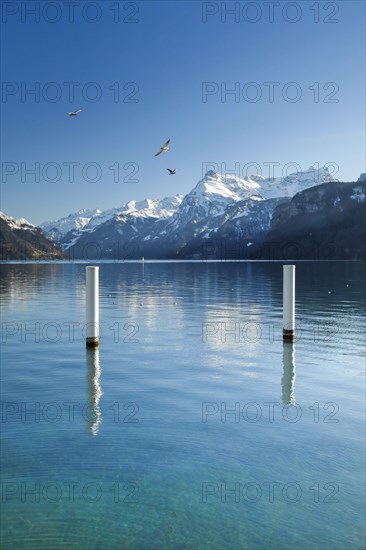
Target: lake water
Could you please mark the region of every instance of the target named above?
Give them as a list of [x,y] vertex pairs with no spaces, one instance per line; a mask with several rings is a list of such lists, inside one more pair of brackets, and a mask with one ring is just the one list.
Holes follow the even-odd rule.
[[2,549],[203,549],[360,549],[364,547],[364,499],[365,269],[364,263],[296,263],[296,298],[297,342],[293,345],[282,342],[282,263],[252,263],[126,262],[100,264],[100,315],[102,333],[99,350],[85,350],[85,263],[1,264],[2,348],[2,457]]

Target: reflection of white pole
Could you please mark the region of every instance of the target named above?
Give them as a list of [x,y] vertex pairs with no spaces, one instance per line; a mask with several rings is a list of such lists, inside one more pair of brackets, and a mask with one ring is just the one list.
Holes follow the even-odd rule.
[[293,341],[295,338],[295,265],[284,265],[283,268],[283,339]]
[[88,401],[86,419],[92,435],[98,435],[99,426],[102,421],[102,411],[99,403],[100,399],[103,394],[100,384],[101,369],[99,359],[99,348],[95,349],[90,349],[86,351],[87,355],[86,357],[87,375],[87,391]]
[[86,269],[86,346],[95,347],[99,346],[99,267],[89,266]]
[[281,383],[282,385],[282,400],[285,405],[296,404],[294,392],[295,388],[295,380],[296,376],[295,371],[295,344],[291,342],[284,342],[283,347],[283,374]]

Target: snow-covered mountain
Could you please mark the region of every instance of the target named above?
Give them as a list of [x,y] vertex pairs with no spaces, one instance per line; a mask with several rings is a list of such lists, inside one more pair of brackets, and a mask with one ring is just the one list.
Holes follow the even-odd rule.
[[63,254],[58,245],[46,238],[41,229],[32,224],[23,218],[17,219],[0,212],[0,260],[6,260],[59,259],[63,259]]
[[36,226],[32,224],[25,219],[24,218],[14,219],[13,217],[9,216],[4,213],[0,211],[0,219],[4,220],[6,222],[10,229],[26,230],[30,230],[32,231],[36,230]]
[[88,224],[92,218],[97,217],[103,212],[99,209],[89,210],[82,209],[77,212],[69,215],[56,221],[47,221],[40,224],[40,227],[48,237],[57,242],[61,241],[64,236],[71,231],[84,229],[83,228]]
[[270,229],[273,213],[279,205],[289,201],[295,195],[320,184],[332,184],[333,179],[327,167],[317,169],[310,167],[306,172],[290,174],[286,177],[274,178],[264,178],[260,176],[251,176],[245,179],[209,171],[186,196],[178,195],[160,200],[154,199],[146,199],[142,201],[131,201],[120,207],[107,210],[81,210],[57,221],[43,223],[41,227],[49,238],[54,240],[74,258],[82,258],[91,243],[98,249],[97,257],[121,259],[145,257],[197,257],[205,241],[238,240],[250,247],[254,241],[258,245]]
[[316,169],[315,167],[311,166],[307,171],[292,173],[284,177],[268,178],[259,181],[261,188],[261,195],[266,198],[292,197],[297,193],[314,186],[333,181],[335,180],[330,173],[328,167],[326,166]]
[[257,194],[259,194],[261,187],[258,183],[249,179],[248,181],[229,175],[221,175],[212,171],[208,171],[203,178],[197,184],[190,193],[185,196],[180,206],[173,215],[169,225],[170,229],[174,230],[188,223],[198,224],[203,220],[215,218],[224,214],[228,206]]
[[118,219],[124,216],[147,218],[164,219],[172,215],[183,199],[183,195],[177,195],[173,197],[168,197],[161,200],[151,199],[147,199],[140,201],[130,201],[126,204],[118,208],[114,208],[103,211],[98,208],[91,210],[82,209],[75,213],[56,221],[51,221],[43,222],[40,227],[48,237],[61,245],[65,250],[71,247],[83,234],[94,232],[97,227],[115,218]]

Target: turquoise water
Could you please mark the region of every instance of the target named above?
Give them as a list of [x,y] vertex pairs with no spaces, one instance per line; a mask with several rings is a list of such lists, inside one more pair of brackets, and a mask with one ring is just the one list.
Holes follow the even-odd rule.
[[364,495],[365,281],[364,263],[297,263],[297,343],[283,345],[281,331],[282,263],[100,263],[100,309],[102,334],[99,351],[85,350],[83,331],[85,320],[85,264],[4,264],[0,266],[2,321],[2,397],[1,450],[2,480],[1,540],[3,549],[262,549],[360,549],[364,547]]

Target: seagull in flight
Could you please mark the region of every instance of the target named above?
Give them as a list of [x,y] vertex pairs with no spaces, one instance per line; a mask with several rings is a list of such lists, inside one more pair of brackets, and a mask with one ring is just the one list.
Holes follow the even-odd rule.
[[67,112],[66,114],[71,117],[77,116],[82,110],[83,109],[79,109],[75,111]]
[[165,152],[169,151],[169,147],[170,139],[168,139],[165,143],[160,149],[154,156],[157,156],[164,152]]
[[167,169],[169,173],[169,175],[175,175],[176,173],[176,169],[172,169],[168,168]]

